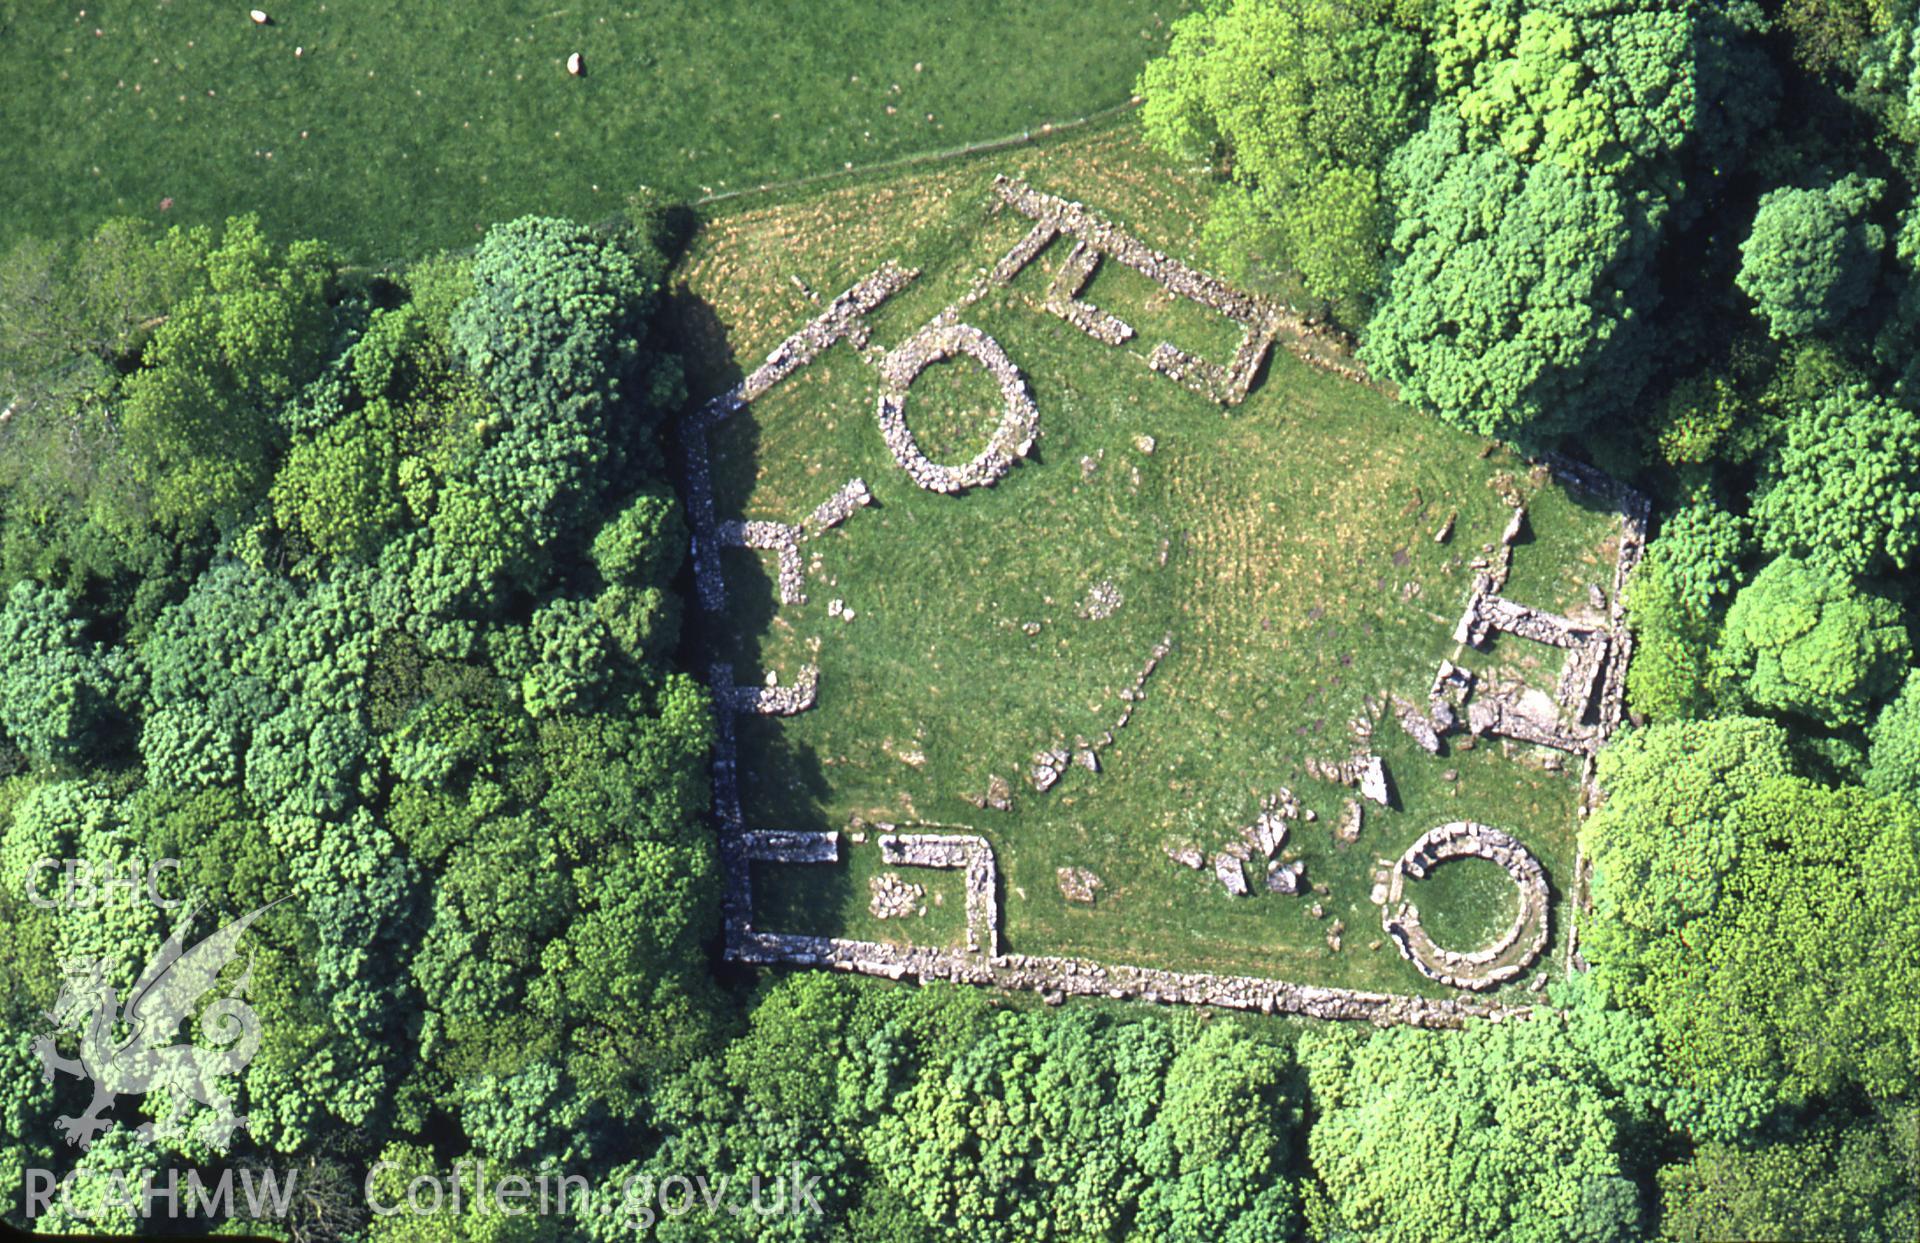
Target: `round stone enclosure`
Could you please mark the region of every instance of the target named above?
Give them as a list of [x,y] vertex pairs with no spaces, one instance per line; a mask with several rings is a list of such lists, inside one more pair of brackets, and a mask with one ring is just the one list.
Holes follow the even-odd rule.
[[[1038,412],[1020,372],[996,341],[970,324],[936,322],[902,343],[881,362],[882,385],[877,412],[882,437],[894,459],[917,485],[939,493],[956,493],[972,487],[990,486],[1007,473],[1015,460],[1028,454],[1038,433]],[[979,363],[994,380],[1002,395],[1002,418],[983,449],[969,463],[956,467],[932,462],[922,451],[906,421],[907,393],[915,379],[930,365],[962,354]]]
[[[1547,875],[1537,859],[1516,838],[1496,828],[1468,821],[1454,821],[1431,829],[1415,841],[1394,867],[1382,916],[1382,925],[1404,956],[1425,976],[1452,987],[1474,990],[1489,989],[1516,977],[1544,952],[1549,932]],[[1484,858],[1503,868],[1519,890],[1518,910],[1510,926],[1490,944],[1467,953],[1438,946],[1423,926],[1418,908],[1404,893],[1406,877],[1425,878],[1432,869],[1451,859]]]

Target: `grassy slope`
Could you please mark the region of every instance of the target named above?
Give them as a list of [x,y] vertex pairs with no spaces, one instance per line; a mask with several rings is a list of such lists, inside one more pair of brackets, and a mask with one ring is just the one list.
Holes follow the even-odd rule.
[[[807,548],[818,559],[807,606],[773,609],[769,559],[740,550],[727,562],[736,605],[706,641],[748,677],[815,659],[823,671],[821,704],[796,719],[743,724],[743,769],[750,822],[771,827],[842,828],[850,815],[971,824],[994,840],[1003,876],[1008,948],[1398,990],[1431,990],[1388,948],[1370,952],[1379,921],[1368,897],[1371,867],[1437,822],[1466,815],[1515,831],[1560,879],[1571,875],[1575,785],[1496,744],[1431,759],[1389,722],[1375,737],[1397,784],[1402,810],[1371,813],[1359,846],[1337,850],[1328,831],[1345,791],[1306,778],[1305,756],[1342,756],[1363,694],[1396,691],[1421,701],[1471,580],[1465,561],[1504,524],[1491,476],[1512,471],[1531,498],[1534,536],[1521,547],[1509,592],[1532,603],[1573,610],[1610,570],[1612,520],[1528,479],[1516,461],[1374,392],[1276,355],[1262,386],[1228,415],[1145,368],[1137,357],[1163,336],[1221,358],[1230,336],[1189,305],[1167,306],[1144,281],[1106,270],[1088,294],[1133,321],[1146,345],[1114,351],[1031,309],[1060,248],[964,317],[997,337],[1027,375],[1043,415],[1040,453],[994,489],[951,500],[915,490],[888,457],[873,426],[874,374],[846,348],[835,349],[714,436],[721,513],[796,520],[852,475],[864,476],[881,503]],[[713,223],[686,266],[680,316],[711,392],[814,312],[789,276],[830,295],[889,256],[926,269],[920,281],[873,317],[876,341],[893,344],[952,299],[1023,230],[1018,219],[986,211],[993,171],[1026,170],[1041,187],[1089,201],[1170,251],[1192,257],[1198,188],[1140,148],[1129,126],[1054,144],[743,211]],[[1210,878],[1170,864],[1160,847],[1176,840],[1214,847],[1254,816],[1259,795],[1285,783],[1321,815],[1288,843],[1331,890],[1321,922],[1296,898],[1230,899]],[[950,909],[924,930],[881,924],[865,912],[868,843],[849,867],[768,869],[765,926],[947,941],[957,933]],[[1031,752],[1057,736],[1098,735],[1121,706],[1118,694],[1164,632],[1175,645],[1098,778],[1076,770],[1044,797],[1021,781]],[[1436,930],[1465,948],[1512,917],[1511,889],[1496,869],[1455,864],[1416,889]],[[949,449],[976,439],[990,393],[968,367],[944,363],[914,388],[909,420]],[[1065,903],[1052,874],[1061,865],[1090,866],[1107,886],[1093,910]],[[1514,642],[1464,663],[1514,662],[1551,690],[1557,654]],[[996,773],[1016,781],[1014,815],[977,811],[961,799]],[[1121,588],[1126,603],[1106,621],[1076,616],[1090,586],[1104,578]],[[1444,548],[1430,534],[1456,508],[1459,534]],[[1324,943],[1334,916],[1349,925],[1341,953]],[[827,616],[834,597],[856,610],[850,625]],[[1133,446],[1139,432],[1158,439],[1150,456]]]
[[[810,0],[804,5],[735,0],[624,5],[586,0],[532,6],[497,0],[387,4],[350,0],[262,0],[275,24],[256,28],[243,4],[198,0],[0,0],[0,163],[11,169],[0,249],[22,236],[67,237],[114,213],[155,215],[163,197],[174,199],[166,221],[203,222],[253,208],[281,235],[324,236],[363,261],[382,261],[470,241],[485,224],[531,210],[598,218],[643,182],[680,197],[945,148],[1089,112],[1125,99],[1144,59],[1162,46],[1181,0],[981,0],[955,21],[952,6],[923,0]],[[576,81],[563,68],[573,50],[586,56],[589,73]]]

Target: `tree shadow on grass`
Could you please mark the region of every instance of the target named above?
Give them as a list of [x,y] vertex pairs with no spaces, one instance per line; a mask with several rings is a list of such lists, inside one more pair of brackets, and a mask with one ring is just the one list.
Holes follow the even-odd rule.
[[745,376],[734,356],[726,325],[710,302],[684,289],[675,289],[663,299],[662,323],[670,346],[681,358],[686,369],[691,410],[739,382]]
[[809,743],[795,741],[782,718],[742,717],[738,730],[743,810],[749,827],[828,832],[845,826],[831,822],[827,801],[831,791],[816,749]]

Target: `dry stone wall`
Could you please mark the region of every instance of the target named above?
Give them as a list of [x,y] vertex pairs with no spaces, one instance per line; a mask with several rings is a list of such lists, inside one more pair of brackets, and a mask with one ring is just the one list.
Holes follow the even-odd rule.
[[[1386,885],[1382,914],[1382,927],[1401,952],[1422,974],[1449,987],[1483,992],[1513,979],[1529,968],[1544,951],[1549,933],[1549,890],[1545,872],[1535,857],[1519,841],[1503,831],[1470,821],[1455,821],[1428,830],[1399,858]],[[1465,857],[1487,858],[1507,871],[1521,893],[1515,920],[1494,943],[1471,952],[1452,951],[1436,944],[1422,925],[1417,907],[1404,896],[1405,877],[1424,878],[1439,863]]]
[[[960,323],[938,323],[918,333],[886,356],[879,366],[884,384],[878,400],[878,419],[882,438],[893,458],[918,486],[938,493],[951,494],[994,484],[1010,470],[1015,460],[1028,455],[1038,434],[1038,411],[1017,369],[996,341],[973,326]],[[1000,387],[1003,403],[1002,419],[985,448],[968,463],[958,468],[934,463],[923,454],[906,420],[907,392],[913,382],[928,365],[962,354],[978,361]]]
[[[1501,561],[1476,576],[1474,586],[1453,636],[1458,643],[1479,647],[1494,633],[1506,633],[1567,651],[1554,696],[1560,712],[1551,716],[1529,704],[1525,696],[1498,689],[1480,691],[1468,707],[1468,725],[1473,734],[1499,736],[1587,756],[1582,782],[1582,814],[1588,814],[1600,796],[1593,779],[1592,758],[1623,717],[1624,677],[1633,644],[1621,604],[1627,579],[1643,555],[1650,507],[1645,497],[1591,468],[1554,453],[1536,460],[1535,477],[1555,479],[1564,486],[1596,496],[1621,514],[1621,531],[1611,594],[1590,584],[1590,602],[1606,611],[1605,625],[1587,624],[1499,596],[1513,543],[1524,527],[1525,509],[1516,499],[1500,545]],[[1440,679],[1436,679],[1433,702],[1437,713],[1441,702]],[[1461,687],[1460,700],[1473,690],[1468,682]],[[1442,677],[1451,666],[1442,662]]]
[[998,954],[999,911],[997,893],[997,873],[992,849],[982,836],[887,833],[879,839],[883,862],[892,865],[964,870],[967,945],[970,954]]
[[820,967],[902,980],[955,982],[1013,991],[1031,991],[1053,1004],[1069,996],[1094,996],[1165,1004],[1198,1005],[1241,1011],[1370,1022],[1382,1026],[1405,1024],[1429,1028],[1458,1028],[1469,1018],[1498,1022],[1531,1014],[1531,1006],[1510,1006],[1478,999],[1440,999],[1297,984],[1261,977],[1182,972],[1061,957],[1020,955],[987,955],[825,937],[751,931],[729,944],[729,956],[740,962]]
[[709,683],[719,707],[731,713],[784,716],[795,715],[812,707],[817,697],[818,669],[810,664],[801,666],[795,684],[788,686],[779,685],[770,672],[768,684],[757,687],[744,687],[734,684],[730,666],[717,663],[710,668]]
[[1080,299],[1079,295],[1098,267],[1101,253],[1077,239],[1055,275],[1042,305],[1045,310],[1063,319],[1087,335],[1110,346],[1122,346],[1136,334],[1132,326],[1108,312]]
[[726,521],[718,524],[713,535],[719,546],[775,551],[778,556],[777,590],[781,603],[795,605],[806,604],[804,565],[798,544],[804,536],[802,528],[774,521]]
[[814,509],[802,526],[802,538],[813,537],[844,522],[857,510],[873,503],[871,492],[863,479],[856,477]]
[[744,856],[752,860],[796,864],[837,862],[839,858],[839,835],[834,832],[771,830],[752,830],[741,833],[741,844]]
[[1043,307],[1105,344],[1120,345],[1135,335],[1131,325],[1076,298],[1102,258],[1112,258],[1176,294],[1244,325],[1243,337],[1229,367],[1200,359],[1163,341],[1149,353],[1148,366],[1220,404],[1232,406],[1244,400],[1275,337],[1283,327],[1305,332],[1307,325],[1275,303],[1235,289],[1148,246],[1079,203],[1035,191],[1028,183],[1001,175],[995,178],[995,191],[1006,205],[1037,222],[1035,229],[993,269],[993,280],[1006,284],[1057,236],[1071,236],[1075,243],[1051,285]]
[[[778,345],[762,364],[736,386],[712,399],[681,423],[683,493],[692,532],[691,557],[697,600],[703,610],[716,613],[726,608],[726,589],[716,550],[724,545],[715,506],[708,441],[710,429],[739,411],[843,338],[863,346],[867,339],[864,317],[916,278],[919,271],[889,262],[839,296],[817,317]],[[815,520],[838,513],[837,522],[871,499],[863,482],[855,480],[815,512]],[[787,595],[786,564],[783,556],[782,598]]]

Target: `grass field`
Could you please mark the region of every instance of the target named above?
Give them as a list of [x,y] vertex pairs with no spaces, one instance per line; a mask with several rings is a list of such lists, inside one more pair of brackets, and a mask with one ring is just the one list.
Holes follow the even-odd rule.
[[[1100,345],[1033,307],[1065,248],[1056,244],[1010,286],[963,315],[996,338],[1025,373],[1042,415],[1039,451],[994,488],[948,499],[915,488],[889,457],[874,425],[876,375],[850,348],[836,347],[712,435],[720,514],[796,521],[853,475],[866,479],[879,503],[803,549],[812,561],[807,605],[775,608],[770,556],[738,549],[725,554],[732,605],[698,640],[746,679],[815,662],[822,669],[819,705],[793,718],[743,720],[740,763],[749,826],[841,830],[854,818],[967,824],[993,841],[1002,877],[1007,949],[1400,991],[1437,992],[1385,945],[1369,895],[1372,868],[1445,819],[1475,818],[1516,833],[1562,883],[1572,875],[1576,785],[1530,749],[1491,742],[1431,758],[1388,720],[1374,734],[1397,791],[1395,810],[1371,807],[1358,845],[1343,850],[1330,833],[1346,789],[1307,778],[1306,757],[1343,758],[1364,696],[1398,692],[1421,702],[1439,659],[1518,669],[1550,691],[1559,653],[1512,640],[1463,657],[1450,639],[1481,543],[1498,538],[1507,513],[1491,483],[1504,474],[1529,498],[1532,534],[1519,545],[1509,595],[1563,612],[1583,608],[1588,583],[1611,581],[1615,518],[1529,476],[1523,463],[1372,391],[1276,353],[1252,397],[1227,413],[1144,367],[1145,351],[1162,338],[1222,359],[1238,335],[1220,319],[1108,264],[1085,295],[1129,319],[1142,335],[1121,350]],[[1131,125],[742,211],[712,222],[682,270],[677,313],[701,389],[716,392],[816,311],[791,278],[830,296],[890,257],[924,269],[920,279],[871,317],[875,341],[892,346],[953,300],[1024,231],[1022,219],[989,211],[992,173],[1021,172],[1042,189],[1087,201],[1150,242],[1192,262],[1202,190],[1140,147]],[[760,926],[943,945],[959,936],[957,877],[909,870],[910,880],[954,890],[923,919],[876,921],[865,909],[878,849],[869,839],[844,866],[760,868]],[[1328,892],[1316,897],[1228,896],[1210,875],[1171,863],[1166,845],[1224,846],[1282,784],[1319,814],[1286,844]],[[971,364],[944,363],[913,387],[907,418],[939,461],[970,456],[994,418],[995,392]],[[1437,936],[1470,949],[1512,920],[1514,891],[1499,868],[1462,861],[1410,889]],[[1102,734],[1123,704],[1119,696],[1164,634],[1173,645],[1097,776],[1076,768],[1044,795],[1024,781],[1036,748]],[[1060,866],[1089,867],[1104,883],[1092,908],[1066,902],[1053,875]],[[1014,812],[980,811],[963,799],[997,774],[1014,783]],[[1123,598],[1109,618],[1087,616],[1089,591],[1106,582]],[[1444,546],[1431,536],[1453,510],[1458,534]],[[1348,928],[1337,954],[1325,936],[1335,918]],[[855,611],[852,623],[828,616],[834,598]]]
[[[245,4],[192,0],[0,0],[0,160],[10,171],[0,250],[23,236],[69,238],[112,214],[136,214],[192,223],[256,209],[281,236],[324,236],[359,261],[382,262],[471,241],[489,223],[532,211],[598,219],[643,184],[682,199],[956,146],[1091,112],[1124,101],[1143,62],[1163,45],[1182,0],[980,0],[959,21],[951,6],[926,0],[660,3],[371,3],[366,0],[260,0],[274,22],[256,27]],[[569,78],[564,62],[576,50],[585,56],[586,76]]]

